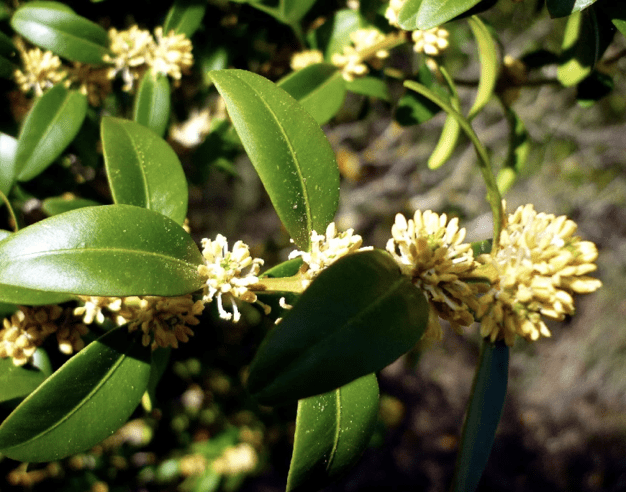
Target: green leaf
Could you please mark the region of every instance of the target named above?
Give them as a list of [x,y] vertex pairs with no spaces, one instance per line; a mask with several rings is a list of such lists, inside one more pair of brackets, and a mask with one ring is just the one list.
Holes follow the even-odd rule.
[[299,401],[294,440],[294,449],[287,482],[287,491],[292,492],[317,491],[348,470],[356,463],[369,443],[377,421],[379,393],[375,374],[370,374],[333,391]]
[[281,278],[295,276],[298,272],[303,262],[301,257],[297,257],[279,264],[271,268],[263,273],[261,277],[277,278]]
[[480,0],[407,0],[399,13],[398,18],[400,27],[405,30],[425,30],[437,27],[453,19],[478,4]]
[[168,125],[170,113],[170,84],[167,76],[148,70],[143,77],[134,101],[134,121],[152,130],[162,138]]
[[191,38],[201,25],[206,11],[207,2],[199,0],[176,0],[168,12],[166,19],[163,25],[163,30],[166,35],[172,30],[177,34],[185,34],[186,38]]
[[14,64],[3,56],[0,56],[0,78],[12,79],[15,68]]
[[[598,0],[546,0],[546,4],[551,17],[555,18],[568,16],[574,13],[586,8],[595,3]],[[613,0],[609,0],[611,3]]]
[[80,129],[87,112],[87,100],[85,96],[76,91],[66,89],[62,84],[58,84],[47,91],[35,102],[24,123],[19,136],[15,157],[16,161],[17,179],[21,181],[29,181],[38,175],[52,163],[65,149],[72,141]]
[[83,295],[106,296],[150,295],[171,296],[183,295],[199,289],[203,284],[196,267],[204,262],[202,256],[191,237],[174,221],[154,211],[126,205],[110,205],[82,208],[48,218],[27,227],[0,242],[0,282],[14,287]]
[[150,376],[146,392],[142,398],[142,405],[147,412],[151,412],[155,407],[157,401],[156,396],[156,392],[158,384],[168,366],[171,352],[171,347],[159,348],[153,352],[151,364]]
[[16,162],[15,157],[17,146],[17,140],[10,136],[0,132],[0,191],[6,196],[12,188],[15,182],[17,171],[15,165]]
[[115,203],[133,205],[156,211],[182,224],[187,214],[188,196],[187,182],[179,159],[170,146],[160,137],[151,130],[137,123],[113,117],[105,117],[102,121],[101,130],[103,151],[108,180]]
[[486,25],[476,16],[472,16],[468,20],[473,33],[476,39],[481,69],[479,83],[475,100],[468,114],[468,119],[471,119],[482,110],[492,96],[499,73],[498,59],[498,55],[495,41]]
[[122,327],[109,332],[80,351],[50,377],[19,405],[0,426],[0,452],[13,459],[31,462],[53,461],[87,450],[109,436],[125,422],[137,406],[147,386],[150,372],[150,350],[131,338],[126,328]]
[[277,85],[288,93],[301,104],[306,111],[321,125],[329,121],[342,107],[346,93],[346,84],[341,74],[335,66],[327,63],[321,63],[312,65],[292,73],[279,81]]
[[350,33],[364,27],[367,23],[358,12],[350,9],[343,9],[338,11],[318,29],[314,32],[313,37],[314,45],[323,52],[326,61],[330,63],[333,53],[342,53],[345,46],[351,44]]
[[346,83],[346,88],[350,91],[354,93],[377,98],[381,100],[389,102],[391,100],[387,83],[379,78],[371,76],[357,77],[352,81]]
[[42,203],[42,210],[49,216],[56,215],[73,210],[90,206],[95,206],[100,205],[97,201],[92,200],[67,196],[62,196],[58,197],[52,197],[45,199]]
[[0,283],[0,302],[32,306],[39,305],[43,305],[58,304],[75,298],[74,296],[66,294],[41,290],[33,289]]
[[[461,131],[461,126],[457,118],[449,113],[446,117],[439,140],[435,148],[429,157],[428,166],[431,169],[437,169],[447,162],[453,153],[459,138]],[[441,70],[448,84],[451,94],[448,101],[452,108],[460,113],[461,111],[460,100],[456,88],[452,79],[448,76],[446,71],[442,68]]]
[[38,348],[33,357],[33,364],[21,366],[14,366],[12,358],[0,358],[0,402],[5,402],[13,399],[24,398],[37,388],[51,373],[50,362],[48,357],[43,349]]
[[102,64],[104,55],[108,52],[109,40],[107,32],[100,26],[76,14],[68,7],[58,2],[34,1],[25,4],[16,11],[11,19],[11,26],[17,32],[32,43],[41,47],[69,60],[83,63],[96,64]]
[[281,15],[287,24],[296,24],[304,17],[314,4],[316,0],[280,0],[279,10],[281,11]]
[[481,353],[463,429],[461,444],[452,485],[452,492],[469,492],[475,490],[485,467],[495,438],[495,434],[501,415],[507,388],[508,374],[509,349],[502,341],[495,344],[483,339]]
[[279,216],[298,248],[308,250],[311,231],[323,231],[334,216],[337,207],[339,194],[339,174],[333,150],[318,124],[290,95],[266,79],[256,74],[240,70],[222,70],[209,73],[217,89],[225,100],[228,111],[245,149],[262,181]]
[[568,18],[562,44],[561,60],[557,72],[557,78],[566,87],[576,85],[589,75],[612,40],[611,23],[601,12],[597,12],[593,7],[583,12],[576,11]]
[[282,404],[334,390],[358,378],[382,369],[414,346],[422,335],[428,320],[428,305],[422,292],[413,285],[387,253],[378,250],[356,253],[342,258],[321,273],[303,293],[295,305],[266,337],[252,362],[248,382],[249,390],[260,403],[271,405]]

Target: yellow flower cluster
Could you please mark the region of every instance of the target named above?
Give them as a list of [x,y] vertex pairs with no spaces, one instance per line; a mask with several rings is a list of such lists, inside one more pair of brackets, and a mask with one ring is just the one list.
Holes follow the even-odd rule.
[[[240,240],[234,244],[232,251],[228,251],[228,243],[225,237],[218,234],[215,240],[203,239],[202,244],[205,264],[198,267],[199,274],[206,278],[203,298],[204,302],[211,302],[216,298],[219,316],[223,319],[228,320],[239,321],[241,314],[238,309],[234,297],[249,303],[258,302],[256,294],[247,288],[258,282],[258,274],[263,263],[262,259],[252,258],[248,246]],[[233,313],[228,312],[224,309],[224,296],[232,302]],[[267,313],[267,306],[263,306]]]
[[83,323],[75,323],[68,319],[60,320],[65,310],[59,306],[51,305],[52,306],[21,307],[9,318],[5,318],[0,333],[0,358],[12,357],[15,366],[20,366],[29,362],[36,350],[51,334],[56,333],[57,341],[60,351],[68,355],[83,348],[84,344],[81,336],[89,332],[87,328]]
[[491,288],[479,301],[478,318],[482,318],[481,335],[494,341],[503,339],[508,345],[512,345],[517,334],[532,342],[543,336],[551,335],[541,316],[560,321],[574,313],[574,293],[591,293],[601,286],[601,281],[586,275],[596,270],[597,248],[592,242],[582,240],[574,234],[577,228],[576,224],[565,216],[537,213],[531,204],[520,207],[508,217],[501,235],[499,247],[490,255],[482,255],[477,259],[484,266],[481,270],[491,278]]
[[485,291],[486,284],[479,282],[467,282],[476,279],[476,266],[471,245],[463,243],[466,231],[458,228],[458,219],[454,218],[448,222],[446,214],[439,215],[431,211],[422,212],[417,210],[412,219],[407,220],[402,214],[398,214],[392,227],[392,237],[388,242],[386,248],[399,265],[401,269],[425,294],[431,307],[425,339],[441,339],[442,333],[439,317],[449,321],[453,329],[462,334],[462,327],[470,325],[474,320],[472,313],[478,306],[477,294]]
[[293,259],[299,257],[303,258],[303,265],[299,271],[302,277],[303,287],[307,287],[320,272],[342,257],[355,252],[371,249],[371,248],[361,248],[362,242],[361,236],[353,234],[353,229],[338,234],[335,223],[331,222],[327,227],[325,234],[319,234],[314,231],[311,234],[311,247],[309,252],[297,250],[290,253],[288,258]]
[[531,341],[551,334],[541,317],[561,320],[574,313],[574,293],[591,293],[601,286],[601,281],[586,275],[596,270],[597,249],[593,243],[573,235],[577,224],[563,216],[537,213],[531,204],[519,208],[508,217],[497,247],[491,254],[482,255],[475,259],[469,244],[464,244],[465,229],[458,229],[458,219],[447,220],[445,214],[440,216],[432,211],[416,212],[413,219],[408,221],[401,214],[397,216],[387,248],[402,270],[425,293],[431,308],[426,338],[440,338],[442,333],[438,317],[448,320],[453,328],[460,333],[462,326],[468,326],[476,319],[482,322],[481,335],[493,341],[504,340],[506,344],[513,345],[517,334]]
[[44,52],[38,48],[27,50],[22,40],[17,37],[15,43],[21,58],[23,66],[23,70],[17,69],[14,72],[14,77],[21,91],[27,93],[33,90],[36,96],[41,96],[45,90],[60,82],[65,81],[68,75],[67,71],[62,68],[62,64],[60,58],[49,51]]
[[104,61],[113,65],[108,74],[108,78],[113,79],[120,73],[124,82],[123,90],[132,91],[135,81],[146,68],[150,68],[156,73],[170,76],[176,80],[180,79],[183,71],[191,67],[193,63],[192,46],[191,41],[183,34],[176,34],[172,31],[164,36],[162,27],[157,27],[154,32],[154,37],[146,30],[139,29],[137,24],[126,30],[120,32],[113,28],[108,31],[111,42],[110,48],[114,56],[104,55]]
[[343,78],[347,81],[351,81],[358,77],[368,73],[369,69],[365,62],[369,63],[375,68],[380,68],[383,60],[389,56],[389,52],[383,48],[369,52],[386,39],[386,35],[374,28],[372,29],[360,29],[350,33],[350,38],[353,44],[344,47],[342,54],[336,53],[332,54],[331,62],[336,66],[341,69]]
[[314,64],[321,63],[324,61],[323,53],[318,50],[307,50],[299,52],[293,54],[290,63],[292,70],[296,71],[307,67]]
[[437,56],[450,45],[448,40],[449,34],[447,30],[440,27],[436,27],[425,31],[417,30],[412,32],[411,36],[414,43],[414,51],[418,53],[423,53],[430,56]]

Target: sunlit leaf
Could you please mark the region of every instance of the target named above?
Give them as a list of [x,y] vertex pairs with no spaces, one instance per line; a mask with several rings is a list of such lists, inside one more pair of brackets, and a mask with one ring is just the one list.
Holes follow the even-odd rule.
[[156,211],[182,224],[187,214],[188,196],[187,181],[179,159],[168,143],[151,130],[135,122],[113,117],[105,117],[102,121],[101,130],[103,151],[108,180],[115,203],[133,205]]
[[0,190],[3,194],[7,195],[13,186],[17,174],[15,157],[17,146],[17,140],[10,136],[0,132]]
[[474,102],[467,116],[470,120],[482,110],[492,96],[499,73],[498,58],[496,44],[489,30],[479,17],[473,16],[468,19],[468,22],[476,39],[480,63],[480,76],[478,88]]
[[109,332],[80,351],[50,377],[19,405],[0,426],[0,452],[13,459],[31,462],[53,461],[89,449],[110,435],[124,423],[137,406],[147,386],[150,372],[150,349],[131,339],[126,328],[122,327]]
[[401,28],[405,30],[425,30],[437,27],[453,19],[478,4],[480,0],[407,0],[399,13],[398,20]]
[[20,132],[15,153],[15,163],[17,174],[17,179],[21,181],[28,181],[34,178],[55,161],[75,137],[79,130],[85,118],[87,110],[87,100],[85,96],[76,91],[67,89],[61,84],[57,84],[36,100],[25,121]]
[[210,74],[218,90],[224,99],[233,123],[252,162],[264,185],[281,220],[299,248],[303,250],[308,249],[312,230],[323,231],[334,216],[337,207],[339,194],[339,174],[333,150],[318,124],[289,94],[266,79],[256,74],[240,70],[220,70]]
[[134,121],[152,130],[158,135],[162,137],[164,134],[169,122],[170,110],[170,84],[167,76],[148,70],[144,75],[138,89],[134,103],[134,112],[133,117]]
[[104,296],[153,295],[172,296],[190,293],[203,286],[196,267],[203,262],[202,256],[191,237],[174,221],[154,211],[124,204],[82,208],[48,218],[27,227],[0,242],[0,283],[15,287],[63,293]]
[[321,273],[304,292],[291,310],[287,312],[282,322],[267,335],[251,364],[248,386],[250,391],[260,403],[271,405],[287,403],[336,389],[362,376],[378,371],[412,348],[422,335],[428,319],[428,306],[422,292],[413,285],[387,253],[380,251],[365,251],[342,258]]
[[320,125],[329,121],[342,107],[346,93],[346,83],[335,65],[323,63],[312,65],[292,73],[278,82],[278,86],[295,98]]
[[378,414],[378,387],[376,376],[372,374],[358,379],[333,391],[299,401],[294,440],[294,447],[287,484],[287,491],[294,492],[317,491],[349,469],[356,463],[367,446],[374,430]]
[[101,64],[103,56],[108,53],[109,39],[107,32],[100,26],[74,13],[72,9],[65,5],[57,2],[41,1],[32,1],[24,4],[16,11],[11,19],[11,25],[15,31],[32,43],[72,61],[93,64]]
[[169,34],[172,30],[177,34],[185,34],[189,39],[195,33],[202,24],[202,21],[206,11],[207,6],[207,2],[199,0],[176,0],[168,12],[166,19],[163,25],[163,30],[165,34]]

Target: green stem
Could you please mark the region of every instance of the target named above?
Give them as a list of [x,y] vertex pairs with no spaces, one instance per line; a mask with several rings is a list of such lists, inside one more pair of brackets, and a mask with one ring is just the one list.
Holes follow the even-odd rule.
[[19,228],[16,216],[10,202],[6,196],[1,190],[0,192],[0,199],[4,202],[8,209],[11,218],[13,222],[13,224],[14,232],[18,232]]
[[480,141],[473,129],[470,122],[459,112],[452,107],[449,103],[445,101],[425,86],[414,81],[405,81],[404,85],[408,88],[422,95],[441,107],[447,113],[455,118],[474,146],[478,157],[478,161],[481,172],[487,188],[487,198],[490,204],[493,216],[494,227],[492,252],[497,248],[503,223],[503,218],[502,201],[492,169],[490,159],[486,149]]

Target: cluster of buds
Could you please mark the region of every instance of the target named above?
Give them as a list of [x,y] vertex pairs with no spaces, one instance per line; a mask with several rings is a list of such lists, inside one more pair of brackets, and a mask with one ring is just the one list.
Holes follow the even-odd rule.
[[110,46],[111,55],[104,55],[103,61],[112,66],[103,68],[77,63],[65,67],[59,57],[48,51],[43,51],[38,48],[26,49],[22,40],[17,37],[15,44],[19,51],[23,67],[15,70],[14,77],[21,91],[25,93],[33,92],[37,96],[42,95],[45,90],[60,82],[69,87],[75,84],[93,106],[98,105],[111,90],[111,80],[121,74],[124,83],[123,90],[132,91],[136,80],[149,68],[156,74],[167,75],[179,81],[183,73],[193,65],[192,45],[190,40],[183,34],[170,33],[165,35],[161,26],[156,28],[153,36],[149,31],[140,29],[136,25],[127,30],[119,31],[113,28],[109,30]]
[[318,50],[305,50],[300,52],[294,53],[291,59],[290,64],[292,70],[296,71],[307,67],[314,64],[321,63],[325,60],[322,52]]
[[3,325],[0,331],[0,358],[12,358],[14,365],[19,366],[29,363],[37,348],[51,335],[56,333],[59,350],[68,355],[83,348],[84,343],[81,337],[89,332],[85,324],[73,322],[67,315],[62,318],[64,309],[56,305],[48,306],[26,307],[21,306],[13,315],[3,320]]

